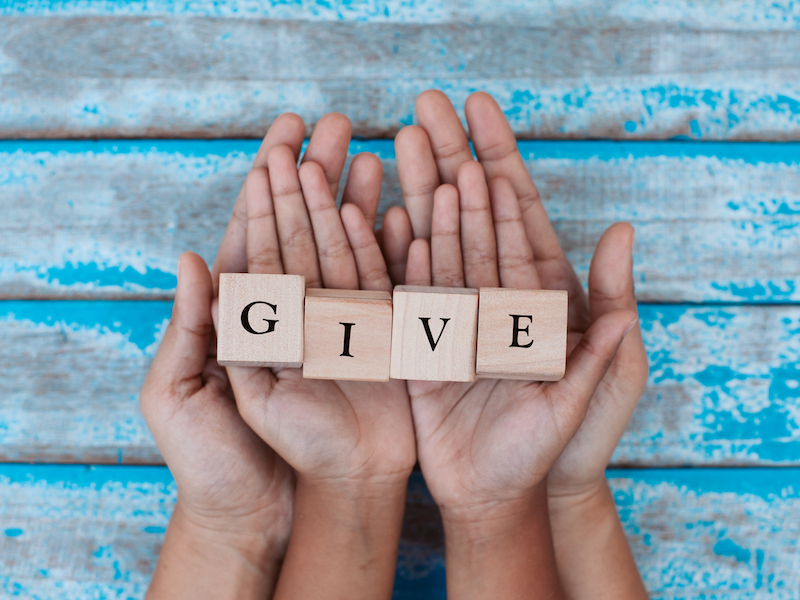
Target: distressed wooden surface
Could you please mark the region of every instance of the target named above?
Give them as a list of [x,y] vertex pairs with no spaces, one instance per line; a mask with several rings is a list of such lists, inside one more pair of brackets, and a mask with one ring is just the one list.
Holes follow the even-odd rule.
[[568,3],[466,2],[421,1],[331,2],[192,2],[48,1],[6,3],[0,12],[0,136],[17,138],[114,137],[259,137],[280,111],[295,110],[312,123],[330,109],[350,115],[360,136],[388,137],[413,119],[413,100],[418,93],[433,86],[446,90],[459,106],[470,92],[482,88],[498,97],[519,137],[566,138],[662,139],[680,136],[708,140],[800,140],[800,12],[794,2],[732,1],[716,3],[577,0]]
[[[722,306],[642,305],[641,318],[652,371],[648,387],[613,460],[616,465],[660,466],[675,465],[791,465],[800,460],[800,306]],[[95,301],[0,301],[0,371],[7,375],[0,379],[0,461],[127,463],[152,463],[161,461],[138,407],[137,394],[170,314],[169,302]]]
[[[632,222],[638,231],[635,255],[637,290],[642,301],[797,301],[800,291],[796,286],[796,258],[800,253],[800,144],[660,142],[525,142],[519,144],[568,254],[584,279],[596,241],[609,224],[620,219]],[[173,293],[177,258],[182,250],[193,249],[212,262],[237,194],[259,142],[246,140],[194,141],[143,141],[83,142],[0,142],[0,160],[7,167],[0,177],[4,219],[0,223],[0,297],[170,298]],[[371,151],[381,156],[385,166],[383,207],[401,202],[391,141],[353,142],[350,152]]]
[[[609,475],[619,512],[647,586],[654,600],[795,598],[800,582],[799,536],[800,496],[798,469],[678,469],[611,471]],[[176,496],[175,485],[166,467],[102,467],[0,464],[0,589],[4,595],[25,599],[56,598],[70,600],[144,597]],[[443,539],[437,511],[418,472],[411,479],[397,571],[394,599],[444,598]]]

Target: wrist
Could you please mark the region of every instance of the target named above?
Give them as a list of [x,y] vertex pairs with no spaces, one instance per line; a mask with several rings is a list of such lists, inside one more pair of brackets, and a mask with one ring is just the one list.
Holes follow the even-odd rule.
[[561,522],[568,522],[578,518],[582,521],[595,522],[603,516],[609,514],[609,508],[616,518],[616,507],[609,487],[606,478],[602,477],[596,481],[573,488],[548,489],[548,504],[551,520]]
[[185,509],[178,500],[167,530],[158,564],[148,592],[148,598],[166,598],[179,597],[231,599],[253,597],[266,597],[272,594],[279,571],[281,549],[277,546],[269,531],[255,528],[248,532],[234,524],[228,529],[219,521],[200,518]]
[[496,597],[545,597],[554,599],[563,597],[557,573],[548,513],[546,484],[542,482],[522,497],[498,501],[441,507],[445,538],[448,594],[462,599]]
[[501,539],[510,532],[515,530],[536,518],[541,511],[547,512],[547,498],[546,485],[542,482],[536,486],[528,493],[518,497],[470,502],[462,502],[456,505],[450,504],[440,504],[439,507],[446,536],[459,537],[459,541],[471,541],[486,540],[497,537]]

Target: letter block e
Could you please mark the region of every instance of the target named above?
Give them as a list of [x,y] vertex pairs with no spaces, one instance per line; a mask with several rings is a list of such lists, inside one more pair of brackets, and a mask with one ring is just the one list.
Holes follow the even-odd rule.
[[480,288],[476,369],[478,377],[488,378],[557,381],[564,376],[566,364],[568,294],[565,290],[521,290],[498,288]]

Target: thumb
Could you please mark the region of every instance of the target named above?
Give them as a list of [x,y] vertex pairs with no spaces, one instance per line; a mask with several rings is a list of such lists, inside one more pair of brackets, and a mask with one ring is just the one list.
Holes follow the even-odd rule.
[[566,372],[564,378],[551,386],[550,391],[557,398],[556,405],[563,408],[569,418],[571,431],[575,431],[584,417],[590,401],[597,387],[614,359],[617,350],[625,337],[638,322],[638,315],[631,310],[621,309],[604,314],[594,322],[568,357]]
[[142,393],[142,408],[146,411],[149,400],[153,395],[150,391],[177,391],[179,397],[188,397],[203,386],[202,374],[207,361],[209,346],[214,331],[211,313],[211,303],[213,296],[212,280],[207,266],[201,257],[191,252],[185,252],[180,256],[178,266],[178,280],[174,304],[169,324],[146,379]]

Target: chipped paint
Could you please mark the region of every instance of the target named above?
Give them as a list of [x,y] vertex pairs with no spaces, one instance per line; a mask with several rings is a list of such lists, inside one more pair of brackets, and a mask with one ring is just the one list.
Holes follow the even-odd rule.
[[[799,298],[794,257],[800,254],[800,144],[756,143],[634,142],[566,142],[522,141],[519,148],[539,188],[567,253],[585,280],[591,255],[602,231],[613,221],[628,220],[638,229],[635,262],[639,297],[651,301],[793,302]],[[259,144],[253,140],[108,140],[100,141],[0,141],[0,158],[8,168],[0,177],[5,194],[7,217],[0,229],[0,295],[7,297],[93,297],[168,298],[173,294],[178,253],[191,248],[211,263],[235,198]],[[385,164],[382,208],[402,202],[391,140],[361,140],[351,143],[350,155],[365,151],[376,152]]]

